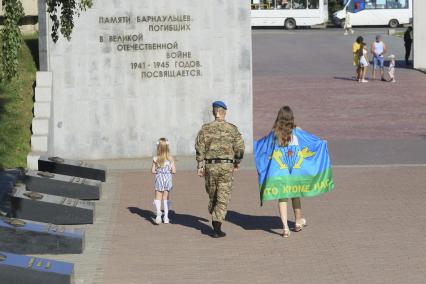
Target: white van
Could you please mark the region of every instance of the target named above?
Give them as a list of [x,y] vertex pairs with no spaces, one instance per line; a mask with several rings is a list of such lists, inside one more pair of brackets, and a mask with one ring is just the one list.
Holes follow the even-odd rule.
[[346,13],[347,11],[349,14],[351,26],[383,25],[395,28],[402,25],[411,23],[412,15],[412,0],[349,0],[343,9],[334,13],[333,16],[333,21],[335,25],[339,25],[343,27],[345,21]]

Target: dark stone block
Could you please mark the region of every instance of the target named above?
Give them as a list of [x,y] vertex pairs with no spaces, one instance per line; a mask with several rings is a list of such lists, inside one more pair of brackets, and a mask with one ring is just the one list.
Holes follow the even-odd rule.
[[10,214],[11,210],[11,208],[10,195],[14,187],[14,186],[13,182],[7,181],[0,181],[0,215],[6,215]]
[[75,254],[82,253],[84,248],[84,231],[81,229],[71,229],[56,225],[29,221],[25,220],[0,217],[0,251],[4,251],[21,254]]
[[65,175],[74,176],[91,179],[98,180],[104,182],[106,181],[106,171],[105,167],[98,165],[89,164],[85,162],[72,160],[68,160],[57,157],[49,157],[41,156],[38,161],[38,170],[48,172],[60,174]]
[[19,169],[13,169],[11,170],[0,170],[0,215],[9,215],[11,210],[10,198],[10,194],[14,188],[15,184],[21,181],[23,177],[22,171]]
[[0,283],[10,284],[14,283],[19,284],[35,284],[33,283],[42,284],[74,284],[74,265],[70,263],[22,255],[9,253],[0,251]]
[[95,200],[100,199],[100,195],[102,183],[100,181],[77,177],[50,173],[31,170],[27,170],[24,182],[25,182],[27,190],[54,195],[87,200]]
[[21,185],[14,188],[11,194],[12,208],[11,216],[15,218],[24,219],[47,223],[51,223],[59,225],[74,224],[92,224],[94,219],[94,211],[95,207],[94,202],[75,199],[39,193],[30,191],[26,191],[25,186]]

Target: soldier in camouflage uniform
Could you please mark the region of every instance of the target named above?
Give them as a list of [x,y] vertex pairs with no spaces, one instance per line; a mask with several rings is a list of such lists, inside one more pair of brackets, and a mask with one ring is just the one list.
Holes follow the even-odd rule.
[[201,177],[205,176],[205,185],[209,198],[208,210],[212,216],[213,234],[213,238],[224,237],[226,234],[220,230],[222,222],[225,218],[227,211],[227,206],[230,200],[233,184],[233,172],[239,169],[239,165],[244,153],[244,142],[241,135],[236,126],[225,121],[227,107],[225,103],[220,101],[213,102],[213,115],[216,117],[214,121],[203,125],[197,136],[195,145],[198,174]]

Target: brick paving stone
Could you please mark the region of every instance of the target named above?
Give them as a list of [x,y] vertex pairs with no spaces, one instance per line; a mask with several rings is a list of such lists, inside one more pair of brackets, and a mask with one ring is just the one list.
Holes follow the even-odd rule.
[[[327,139],[370,139],[387,138],[424,139],[426,135],[426,74],[407,68],[401,63],[404,53],[404,46],[401,38],[384,34],[388,30],[376,29],[357,29],[354,36],[344,36],[339,29],[286,31],[280,30],[254,30],[253,35],[253,93],[254,137],[264,136],[271,129],[280,105],[288,104],[294,109],[297,123],[303,128]],[[368,46],[373,41],[376,34],[381,34],[388,47],[389,51],[397,56],[397,83],[386,83],[377,81],[361,84],[352,80],[354,73],[351,49],[352,43],[358,35],[363,36]],[[371,65],[366,76],[371,77]]]
[[175,187],[172,198],[173,204],[172,224],[152,225],[152,176],[146,172],[116,173],[116,178],[120,180],[121,188],[117,188],[118,201],[111,210],[115,213],[112,235],[104,243],[103,251],[106,252],[98,266],[102,271],[93,283],[278,283],[286,280],[296,283],[422,283],[424,279],[425,253],[424,237],[426,229],[423,225],[426,220],[424,209],[426,194],[422,185],[426,182],[426,167],[380,168],[335,168],[336,190],[321,197],[303,200],[302,206],[309,225],[300,233],[292,233],[289,239],[284,239],[279,235],[282,226],[278,217],[275,202],[269,202],[259,208],[255,171],[243,171],[238,174],[227,221],[223,225],[228,237],[221,239],[212,239],[207,235],[210,231],[208,214],[206,208],[207,200],[202,181],[192,172],[182,172],[175,176]]
[[280,105],[290,105],[295,113],[296,123],[305,129],[328,139],[376,139],[380,138],[393,139],[409,138],[414,139],[424,139],[426,135],[426,75],[416,71],[410,70],[400,75],[399,83],[393,83],[374,82],[363,84],[352,81],[334,79],[330,76],[320,76],[308,78],[301,76],[280,76],[258,77],[254,78],[254,137],[260,137],[268,133],[274,122]]
[[[254,102],[254,135],[259,137],[267,133],[272,126],[279,105],[288,104],[294,108],[298,125],[331,141],[360,139],[375,140],[373,150],[383,141],[390,149],[395,141],[406,141],[411,146],[397,148],[408,153],[407,159],[383,159],[385,164],[400,163],[419,163],[417,166],[402,165],[374,166],[353,158],[355,166],[334,167],[336,190],[321,197],[302,200],[303,212],[309,224],[301,233],[294,233],[287,239],[281,238],[282,225],[278,216],[276,202],[267,202],[263,207],[259,206],[256,173],[252,168],[238,172],[227,219],[223,226],[229,236],[221,239],[212,239],[203,180],[197,177],[194,171],[179,171],[174,180],[175,187],[172,196],[172,224],[154,225],[152,220],[153,178],[147,171],[131,170],[150,161],[118,160],[120,171],[110,171],[103,198],[97,204],[97,218],[93,226],[84,226],[87,230],[87,247],[83,255],[51,256],[55,258],[76,263],[76,284],[112,283],[116,284],[147,283],[425,283],[426,252],[425,237],[426,168],[424,158],[416,159],[414,153],[422,150],[422,143],[412,142],[426,138],[426,78],[424,74],[398,66],[398,82],[394,84],[378,82],[359,84],[350,80],[352,73],[350,46],[355,37],[343,37],[339,29],[320,31],[305,30],[286,32],[279,30],[253,32]],[[401,39],[385,36],[391,52],[401,58],[403,50]],[[377,31],[356,29],[371,42]],[[340,154],[356,145],[349,143],[336,148]],[[294,219],[289,212],[291,227]]]

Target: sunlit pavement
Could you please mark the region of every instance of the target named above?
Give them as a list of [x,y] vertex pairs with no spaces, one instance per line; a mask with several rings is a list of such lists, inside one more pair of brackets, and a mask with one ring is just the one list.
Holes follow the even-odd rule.
[[[335,189],[327,195],[302,201],[303,211],[309,225],[300,233],[292,232],[289,239],[281,238],[282,226],[277,215],[276,202],[268,202],[260,208],[256,172],[250,165],[236,174],[235,187],[224,229],[228,235],[221,239],[212,239],[203,180],[197,177],[194,170],[189,172],[190,162],[182,160],[181,169],[175,177],[172,204],[171,224],[154,225],[152,220],[153,176],[133,164],[126,170],[110,170],[103,198],[97,205],[97,218],[94,226],[87,226],[87,246],[84,255],[61,256],[55,257],[76,262],[76,283],[424,283],[426,262],[425,228],[426,218],[424,207],[426,200],[426,146],[426,75],[412,69],[397,68],[397,83],[374,81],[363,84],[353,81],[354,69],[352,65],[351,44],[360,31],[353,36],[345,36],[338,29],[288,31],[275,30],[254,30],[253,35],[254,102],[254,131],[256,138],[266,134],[271,128],[279,106],[288,104],[294,109],[298,125],[328,140],[334,165]],[[401,38],[383,36],[390,49],[400,60],[404,54]],[[364,29],[362,33],[370,43],[376,33],[375,29]],[[289,210],[290,227],[294,219]]]

